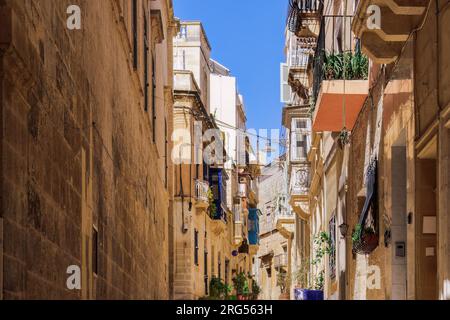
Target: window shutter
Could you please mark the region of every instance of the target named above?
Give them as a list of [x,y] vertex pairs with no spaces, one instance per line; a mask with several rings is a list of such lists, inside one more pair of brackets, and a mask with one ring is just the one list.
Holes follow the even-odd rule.
[[280,70],[281,90],[281,102],[287,104],[291,103],[291,100],[292,90],[288,82],[289,71],[289,67],[286,63],[282,63],[280,66]]

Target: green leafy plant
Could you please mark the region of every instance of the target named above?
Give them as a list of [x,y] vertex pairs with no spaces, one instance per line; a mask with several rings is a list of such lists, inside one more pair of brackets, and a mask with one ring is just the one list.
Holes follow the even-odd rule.
[[359,241],[361,237],[362,229],[362,228],[361,224],[357,224],[352,234],[352,242],[355,243]]
[[331,238],[329,234],[325,232],[321,232],[313,239],[314,247],[314,256],[311,260],[307,258],[304,258],[298,271],[294,274],[297,285],[304,289],[317,290],[323,290],[325,281],[325,273],[323,269],[318,273],[312,279],[309,277],[312,267],[320,268],[324,257],[328,254],[333,254],[335,249],[333,247]]
[[357,224],[352,234],[352,241],[353,243],[357,243],[360,242],[362,235],[365,234],[367,235],[376,234],[376,231],[371,227],[367,227],[363,228],[361,224]]
[[210,291],[210,297],[208,297],[212,300],[224,300],[228,298],[232,290],[232,287],[226,284],[220,279],[216,277],[212,277],[209,287]]
[[212,277],[209,287],[211,297],[219,299],[222,298],[222,294],[224,289],[224,285],[222,281],[218,278],[214,277]]
[[302,288],[308,288],[309,286],[309,276],[311,264],[309,259],[307,258],[303,258],[297,271],[293,273],[293,276],[298,286]]
[[252,293],[255,298],[259,297],[258,296],[261,292],[261,288],[256,281],[253,281],[252,284]]
[[323,257],[327,254],[332,254],[334,249],[332,248],[332,244],[330,235],[328,233],[324,232],[320,232],[314,239],[315,251],[315,256],[313,260],[312,261],[312,265],[317,266],[315,265],[319,265],[322,261]]
[[248,281],[246,276],[245,273],[239,273],[233,280],[234,287],[236,291],[237,295],[243,295],[248,294],[248,289],[249,291],[248,285]]
[[280,287],[280,290],[282,294],[283,294],[287,293],[289,286],[290,278],[287,272],[279,272],[277,275],[277,286]]
[[369,62],[368,58],[359,51],[354,52],[350,52],[338,53],[326,53],[324,58],[323,69],[323,75],[326,80],[340,80],[344,79],[351,80],[364,80],[368,79],[368,72]]
[[322,290],[324,289],[325,279],[325,273],[322,269],[322,272],[321,270],[317,276],[316,276],[314,285],[313,289],[316,290]]
[[217,207],[214,201],[214,195],[211,188],[209,188],[207,196],[208,196],[209,208],[209,216],[214,219],[216,217],[217,213]]

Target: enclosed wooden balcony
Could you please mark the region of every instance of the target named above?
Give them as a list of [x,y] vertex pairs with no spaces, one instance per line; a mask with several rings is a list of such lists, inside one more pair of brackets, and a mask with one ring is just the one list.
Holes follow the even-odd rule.
[[310,171],[308,166],[302,165],[294,165],[291,170],[290,189],[290,201],[289,203],[294,212],[298,215],[300,219],[305,220],[309,220],[309,203],[308,196],[310,185]]
[[[394,62],[398,57],[405,43],[412,31],[420,25],[429,4],[431,0],[366,0],[359,2],[355,12],[355,18],[352,24],[353,31],[357,37],[361,39],[362,47],[363,52],[375,62],[381,64],[386,64]],[[374,9],[373,5],[378,6],[380,13],[378,23],[374,25],[377,21],[374,17],[377,12]]]

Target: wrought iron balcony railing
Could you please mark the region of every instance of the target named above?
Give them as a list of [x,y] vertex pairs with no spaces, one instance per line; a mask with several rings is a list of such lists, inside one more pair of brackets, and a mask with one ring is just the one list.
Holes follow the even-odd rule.
[[274,267],[277,269],[286,268],[288,265],[288,258],[287,253],[282,253],[284,254],[281,254],[274,256],[273,261]]
[[353,16],[331,15],[327,16],[323,16],[321,20],[320,33],[317,42],[313,64],[313,100],[317,101],[318,96],[322,82],[325,78],[324,66],[326,61],[327,55],[340,54],[354,51],[357,44],[357,40],[353,35],[351,29],[353,18]]
[[323,0],[289,0],[287,24],[289,30],[294,33],[297,34],[306,23],[314,17],[319,18],[323,11]]

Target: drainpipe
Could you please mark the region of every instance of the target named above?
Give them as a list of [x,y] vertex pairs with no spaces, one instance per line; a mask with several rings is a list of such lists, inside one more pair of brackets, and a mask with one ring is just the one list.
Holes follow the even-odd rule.
[[[5,53],[9,47],[11,42],[12,34],[11,10],[8,6],[7,8],[4,0],[0,0],[0,159],[3,159],[3,138],[1,135],[3,132],[3,87],[4,73],[3,58]],[[0,300],[3,300],[3,200],[3,180],[0,179],[0,252]],[[3,174],[2,162],[0,160],[0,175]]]

